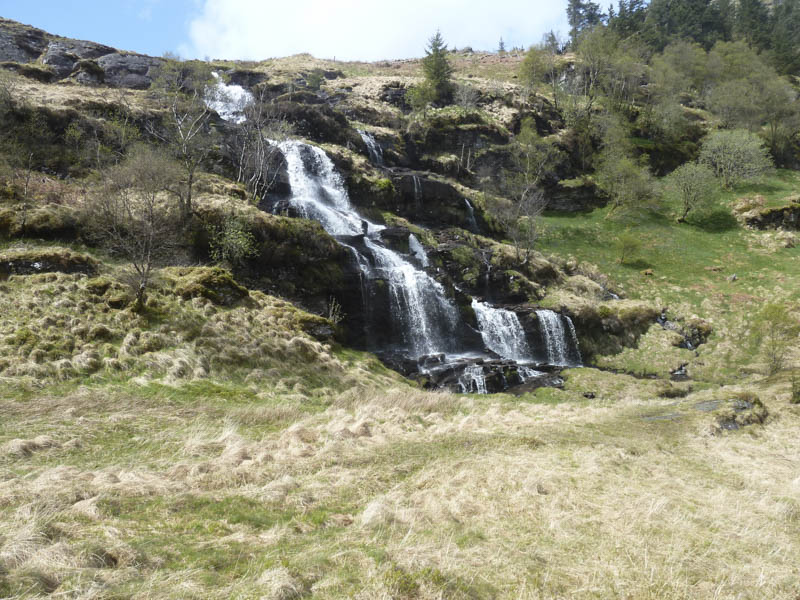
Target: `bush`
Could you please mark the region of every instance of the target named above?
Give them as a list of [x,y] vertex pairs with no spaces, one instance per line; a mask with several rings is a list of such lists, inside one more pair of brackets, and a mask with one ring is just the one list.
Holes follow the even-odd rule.
[[758,136],[746,130],[719,130],[709,134],[702,145],[699,161],[708,166],[722,182],[723,186],[728,189],[744,181],[756,179],[766,174],[773,169],[773,165],[766,149]]

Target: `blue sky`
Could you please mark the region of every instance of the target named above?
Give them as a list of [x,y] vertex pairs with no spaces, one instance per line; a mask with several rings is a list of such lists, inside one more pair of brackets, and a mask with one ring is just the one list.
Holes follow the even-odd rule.
[[100,42],[122,49],[155,55],[170,51],[185,57],[201,58],[260,59],[309,52],[320,58],[338,58],[348,60],[374,60],[420,56],[428,38],[439,27],[449,46],[494,50],[502,36],[507,46],[527,46],[540,40],[544,32],[551,29],[566,33],[565,0],[502,0],[498,2],[467,0],[404,0],[398,3],[375,0],[156,0],[0,0],[0,16],[20,21],[59,35]]

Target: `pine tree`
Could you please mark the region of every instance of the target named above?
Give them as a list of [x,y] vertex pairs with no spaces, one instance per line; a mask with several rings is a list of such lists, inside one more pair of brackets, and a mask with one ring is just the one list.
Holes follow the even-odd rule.
[[772,43],[773,59],[777,70],[783,74],[787,74],[800,72],[800,0],[782,0],[775,3],[773,10]]
[[581,33],[603,22],[605,17],[600,8],[599,4],[586,0],[568,0],[567,15],[570,28],[570,40],[573,47],[577,45],[578,39]]
[[764,49],[768,47],[770,42],[770,33],[769,12],[765,4],[760,0],[739,0],[735,15],[735,29],[736,37],[745,41],[750,47],[754,47],[760,49]]
[[500,54],[504,54],[506,51],[505,43],[502,37],[499,39],[498,52]]
[[441,34],[439,30],[430,38],[426,50],[426,56],[422,60],[422,67],[426,82],[433,92],[434,102],[443,103],[449,102],[452,95],[452,86],[451,77],[453,70],[447,58],[447,47]]

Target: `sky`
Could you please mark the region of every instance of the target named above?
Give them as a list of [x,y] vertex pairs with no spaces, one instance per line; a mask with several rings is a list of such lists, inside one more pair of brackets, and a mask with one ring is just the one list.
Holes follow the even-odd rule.
[[526,47],[541,40],[543,34],[551,29],[566,34],[565,0],[401,0],[397,2],[352,0],[0,0],[0,16],[16,20],[62,36],[100,42],[120,49],[158,56],[170,51],[186,58],[207,58],[257,60],[308,52],[319,58],[372,61],[386,59],[420,57],[431,34],[439,29],[449,47],[463,48],[469,46],[477,50],[496,50],[501,36],[507,47]]

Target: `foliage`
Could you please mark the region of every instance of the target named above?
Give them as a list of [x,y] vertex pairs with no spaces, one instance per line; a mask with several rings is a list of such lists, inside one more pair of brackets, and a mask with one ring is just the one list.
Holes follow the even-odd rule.
[[247,225],[241,218],[232,215],[225,218],[221,224],[207,226],[209,234],[209,243],[211,258],[216,262],[226,262],[233,266],[238,266],[246,259],[251,258],[257,254],[258,249],[255,237],[250,231]]
[[642,242],[640,237],[627,229],[621,233],[615,240],[618,253],[618,263],[623,265],[628,264],[637,257],[642,247]]
[[406,100],[415,113],[422,113],[424,117],[427,108],[436,100],[436,93],[435,88],[426,82],[410,87],[406,94]]
[[789,310],[785,303],[773,302],[765,305],[755,317],[752,324],[752,340],[757,347],[759,347],[767,363],[768,371],[770,375],[777,373],[784,367],[786,358],[791,348],[797,344],[800,327],[800,322]]
[[690,211],[708,205],[713,201],[717,186],[714,174],[706,165],[695,162],[691,162],[680,166],[665,179],[665,186],[668,194],[674,195],[680,201],[681,211],[677,219],[679,223],[685,222]]
[[450,101],[453,89],[451,79],[453,69],[447,58],[447,47],[439,30],[431,37],[425,50],[426,56],[422,59],[421,64],[426,84],[432,97],[431,102],[445,104]]
[[650,172],[635,159],[608,148],[601,153],[598,165],[594,176],[597,187],[607,195],[610,201],[610,216],[627,215],[650,207],[654,198],[654,189],[653,180]]
[[324,75],[321,69],[313,69],[306,78],[306,84],[309,89],[316,91],[320,89],[325,80]]
[[746,130],[718,130],[709,134],[702,144],[699,161],[711,168],[727,190],[744,181],[753,180],[766,174],[772,170],[773,166],[767,152],[758,136]]
[[520,195],[511,199],[491,195],[486,198],[488,210],[501,226],[514,246],[516,262],[520,265],[527,264],[539,235],[538,219],[547,206],[547,199],[542,191],[534,187],[522,189]]
[[147,146],[137,146],[123,163],[108,170],[104,186],[90,201],[88,208],[92,216],[96,236],[112,253],[120,255],[130,262],[134,272],[133,282],[138,306],[143,307],[154,268],[167,257],[176,242],[178,228],[174,214],[169,203],[163,201],[163,196],[177,176],[177,165],[162,153]]

